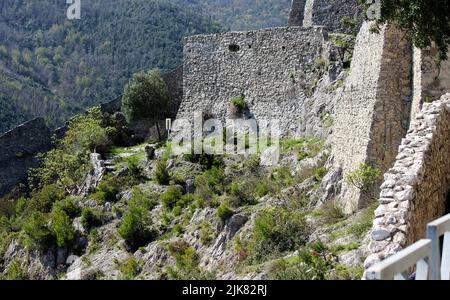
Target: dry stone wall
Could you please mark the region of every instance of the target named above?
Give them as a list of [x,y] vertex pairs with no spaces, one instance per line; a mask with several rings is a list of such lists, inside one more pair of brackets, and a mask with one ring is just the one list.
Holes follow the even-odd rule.
[[367,268],[404,248],[420,239],[425,237],[427,223],[449,212],[450,206],[449,200],[450,182],[450,94],[446,94],[438,101],[424,104],[422,111],[416,115],[406,136],[402,141],[394,166],[385,174],[379,201],[380,205],[375,212],[375,218],[370,237],[369,251],[371,252],[365,263],[365,267]]
[[9,191],[20,182],[26,179],[28,169],[37,165],[37,161],[35,155],[40,152],[44,152],[50,149],[52,145],[51,137],[51,133],[49,129],[42,118],[37,118],[21,125],[10,131],[0,136],[0,197]]
[[312,28],[287,27],[245,32],[234,32],[222,34],[193,36],[186,39],[184,50],[184,72],[183,77],[184,95],[177,117],[192,120],[195,111],[211,114],[222,120],[231,117],[232,111],[231,102],[234,97],[244,96],[252,116],[258,120],[280,119],[281,132],[285,135],[295,134],[301,114],[302,106],[307,97],[306,91],[316,79],[317,73],[317,61],[321,59],[324,54],[324,44],[327,39],[327,33],[322,27]]
[[[412,97],[412,74],[411,70],[412,52],[411,46],[401,31],[393,25],[383,27],[380,34],[375,34],[370,32],[371,23],[365,21],[357,38],[350,74],[346,81],[342,99],[337,103],[333,136],[333,150],[336,166],[343,169],[344,178],[359,167],[362,162],[378,168],[383,172],[388,170],[395,158],[399,144],[406,133],[409,123],[409,109]],[[346,212],[352,212],[365,206],[371,197],[375,197],[376,191],[371,190],[370,193],[363,193],[356,187],[349,185],[344,179],[341,200]]]

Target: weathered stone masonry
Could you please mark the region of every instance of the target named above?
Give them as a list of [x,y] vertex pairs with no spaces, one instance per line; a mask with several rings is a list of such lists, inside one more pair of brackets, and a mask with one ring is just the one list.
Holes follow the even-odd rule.
[[402,141],[394,166],[385,174],[379,201],[380,205],[375,212],[375,218],[370,237],[371,241],[369,247],[371,254],[364,263],[366,268],[387,257],[394,254],[417,240],[425,237],[427,223],[445,214],[449,207],[448,199],[450,188],[450,93],[439,100],[429,104],[425,104],[422,110],[411,124],[411,128],[406,137]]
[[269,120],[273,118],[280,120],[281,132],[286,135],[295,133],[300,115],[301,107],[306,97],[305,92],[305,87],[311,84],[315,75],[316,62],[323,54],[324,44],[327,38],[327,32],[321,27],[312,28],[288,27],[246,32],[234,32],[222,34],[193,36],[186,39],[184,50],[184,95],[177,118],[192,119],[194,112],[207,112],[223,120],[230,115],[230,105],[233,98],[243,95],[255,119],[259,120],[264,119]]
[[[363,11],[357,0],[293,0],[290,14],[288,22],[289,26],[298,26],[309,27],[317,25],[321,26],[325,26],[332,32],[351,33],[355,30],[358,31],[363,19],[361,15]],[[342,21],[345,16],[355,24],[354,30],[344,26]]]
[[51,148],[51,133],[42,118],[38,118],[25,123],[6,133],[0,136],[0,196],[8,192],[20,182],[26,179],[28,169],[37,166],[37,162],[35,155],[40,152],[45,152]]
[[[336,166],[343,169],[344,178],[351,172],[358,168],[361,163],[366,163],[378,168],[383,172],[388,170],[395,158],[398,147],[409,126],[409,113],[412,97],[412,73],[411,69],[412,57],[412,49],[404,34],[399,29],[392,25],[385,26],[379,34],[370,33],[371,23],[365,22],[357,38],[350,74],[346,81],[343,98],[337,103],[333,136],[333,152]],[[351,212],[361,208],[369,201],[371,196],[376,197],[377,191],[373,191],[372,195],[364,195],[358,188],[349,185],[344,179],[341,200],[346,212]]]

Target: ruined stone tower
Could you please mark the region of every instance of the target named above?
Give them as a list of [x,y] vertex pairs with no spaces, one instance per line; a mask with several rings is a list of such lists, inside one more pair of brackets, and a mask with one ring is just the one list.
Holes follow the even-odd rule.
[[352,33],[358,32],[360,26],[363,20],[361,16],[362,9],[357,0],[293,0],[290,14],[288,22],[289,26],[298,26],[309,27],[317,25],[327,27],[329,31],[335,32]]

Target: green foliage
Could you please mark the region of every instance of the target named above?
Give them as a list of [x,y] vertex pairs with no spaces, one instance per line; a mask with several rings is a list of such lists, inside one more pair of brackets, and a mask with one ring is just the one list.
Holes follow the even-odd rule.
[[195,248],[191,247],[188,243],[183,240],[178,240],[168,245],[168,249],[170,254],[175,258],[176,262],[175,267],[167,267],[168,278],[172,280],[201,280],[214,279],[213,274],[207,273],[200,269],[199,264],[200,260]]
[[299,212],[280,208],[266,208],[258,213],[255,220],[254,235],[253,234],[255,245],[253,250],[253,254],[256,260],[267,259],[272,255],[279,254],[288,251],[293,251],[298,247],[304,245],[308,239],[309,229],[307,225],[303,214]]
[[321,182],[326,174],[328,173],[328,170],[324,167],[320,167],[316,169],[315,168],[314,174],[314,178],[317,182]]
[[297,153],[297,157],[299,161],[303,160],[307,158],[311,158],[315,157],[324,149],[325,145],[325,141],[322,139],[314,137],[303,137],[305,138],[295,139],[280,140],[280,144],[282,151],[286,153],[290,151],[293,151]]
[[422,48],[429,47],[434,40],[439,51],[439,60],[447,60],[448,48],[450,41],[450,17],[448,12],[450,11],[450,2],[446,1],[432,1],[412,0],[408,1],[386,0],[381,2],[381,18],[378,22],[378,26],[387,21],[394,21],[409,34],[417,47]]
[[139,201],[143,199],[136,198],[138,199],[132,199],[128,204],[128,210],[124,216],[122,221],[118,230],[119,235],[124,239],[130,249],[131,250],[135,250],[140,247],[145,245],[155,238],[157,234],[153,228],[149,213],[150,209],[149,203],[145,201]]
[[[83,18],[75,22],[67,22],[66,18],[61,17],[61,9],[66,10],[60,5],[56,5],[54,0],[44,0],[27,2],[15,0],[7,0],[0,11],[3,33],[0,51],[1,64],[9,71],[0,73],[0,133],[37,116],[44,116],[52,127],[63,125],[66,120],[86,108],[115,98],[122,93],[124,85],[130,79],[130,75],[143,69],[160,68],[166,71],[179,66],[182,62],[183,43],[182,38],[188,35],[217,32],[224,29],[208,17],[198,13],[207,3],[196,3],[196,9],[191,9],[184,4],[159,0],[133,0],[131,6],[129,1],[116,0],[104,1],[92,1],[82,9]],[[101,23],[97,20],[101,15]]]
[[363,191],[368,191],[372,186],[378,182],[381,176],[381,172],[380,170],[369,165],[364,163],[361,163],[359,168],[351,172],[346,178],[348,183]]
[[75,231],[72,225],[71,221],[69,217],[65,212],[60,204],[55,204],[51,213],[51,218],[50,216],[51,224],[51,228],[56,238],[56,242],[58,247],[69,247],[72,243],[75,238]]
[[243,96],[238,96],[240,97],[233,98],[231,102],[232,102],[233,106],[239,111],[237,112],[243,112],[247,110],[248,110],[248,105],[245,100],[245,97]]
[[73,196],[69,196],[62,201],[60,203],[61,207],[64,211],[70,218],[74,218],[80,215],[81,213],[81,209],[78,205],[77,202],[79,199]]
[[38,211],[42,212],[47,213],[51,211],[52,207],[55,202],[63,200],[65,196],[63,190],[58,186],[54,184],[44,186],[41,190],[33,194],[29,204],[29,211]]
[[22,267],[22,263],[17,259],[13,259],[9,265],[7,271],[6,279],[9,280],[31,280],[30,275],[25,268]]
[[271,266],[269,273],[269,278],[272,280],[359,280],[362,276],[363,268],[348,268],[336,262],[337,261],[329,251],[322,243],[317,242],[299,250],[298,256],[292,258],[277,260]]
[[25,241],[26,245],[32,248],[47,248],[54,242],[54,237],[51,230],[48,225],[49,225],[49,220],[47,216],[41,212],[35,211],[23,221],[22,229],[25,234]]
[[131,257],[124,261],[123,263],[119,264],[119,269],[121,273],[120,278],[122,280],[133,280],[139,273],[141,268],[140,267],[138,262],[134,256],[131,256]]
[[196,163],[200,164],[203,168],[204,170],[208,170],[214,167],[219,168],[223,167],[223,161],[221,157],[220,156],[203,153],[201,154],[186,154],[184,155],[184,159],[192,163]]
[[216,236],[216,234],[213,229],[210,223],[206,221],[204,221],[200,226],[200,239],[203,245],[208,246],[210,245],[215,238]]
[[100,226],[103,224],[103,220],[104,216],[103,214],[100,210],[89,208],[84,208],[81,213],[81,220],[83,227],[89,230],[95,227]]
[[69,124],[69,128],[59,146],[68,153],[81,153],[87,151],[94,153],[97,148],[102,147],[106,150],[110,143],[108,136],[106,127],[104,123],[103,114],[101,111],[100,107],[95,107],[88,110],[87,113],[80,115],[71,120]]
[[153,70],[147,73],[143,73],[143,72],[135,74],[130,82],[126,85],[122,100],[122,110],[129,122],[139,121],[144,119],[155,120],[161,119],[167,112],[170,97],[165,83],[159,70]]
[[207,201],[211,201],[215,196],[220,196],[225,192],[226,186],[226,177],[223,169],[215,167],[211,169],[206,171],[202,174],[196,177],[195,182],[196,192],[199,196]]
[[169,184],[171,178],[169,173],[167,169],[167,161],[163,159],[160,160],[159,159],[156,165],[155,172],[155,174],[154,175],[157,182],[162,185],[166,185]]
[[78,188],[85,178],[85,174],[91,169],[89,153],[99,148],[106,151],[110,144],[110,141],[107,135],[103,115],[99,107],[94,107],[86,113],[75,118],[70,121],[69,127],[63,139],[59,141],[56,148],[48,152],[41,157],[41,168],[32,171],[31,182],[33,186],[37,182],[37,188],[41,188],[46,185],[57,184],[67,192],[72,192]]
[[238,207],[246,205],[252,205],[256,204],[256,200],[255,195],[256,184],[255,180],[250,180],[240,179],[232,183],[230,187],[230,191],[229,192],[232,197],[232,202],[233,206]]
[[173,209],[177,203],[182,198],[183,194],[183,188],[179,186],[170,186],[166,192],[161,195],[161,199],[164,206],[168,209]]
[[233,216],[234,212],[226,203],[222,203],[218,208],[217,211],[217,215],[222,221],[226,221],[227,220]]
[[116,196],[119,192],[118,187],[115,186],[110,184],[110,182],[106,181],[102,181],[98,186],[96,191],[93,195],[92,193],[92,197],[98,204],[102,205],[106,202],[115,202],[116,200]]
[[172,231],[176,237],[177,236],[178,236],[182,234],[184,230],[182,225],[181,224],[177,224],[173,227]]

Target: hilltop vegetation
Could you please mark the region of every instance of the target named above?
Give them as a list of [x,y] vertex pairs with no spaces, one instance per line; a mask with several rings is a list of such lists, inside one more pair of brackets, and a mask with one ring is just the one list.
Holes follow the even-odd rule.
[[169,70],[180,64],[182,56],[182,38],[187,35],[216,32],[222,30],[218,24],[207,18],[200,16],[191,9],[175,5],[167,1],[155,0],[146,1],[98,0],[84,1],[82,8],[82,20],[69,22],[66,18],[66,1],[53,1],[49,0],[35,1],[3,0],[0,4],[0,132],[3,132],[35,116],[45,116],[50,125],[60,124],[69,117],[93,105],[111,100],[121,94],[124,86],[134,72],[157,67],[163,70]]

